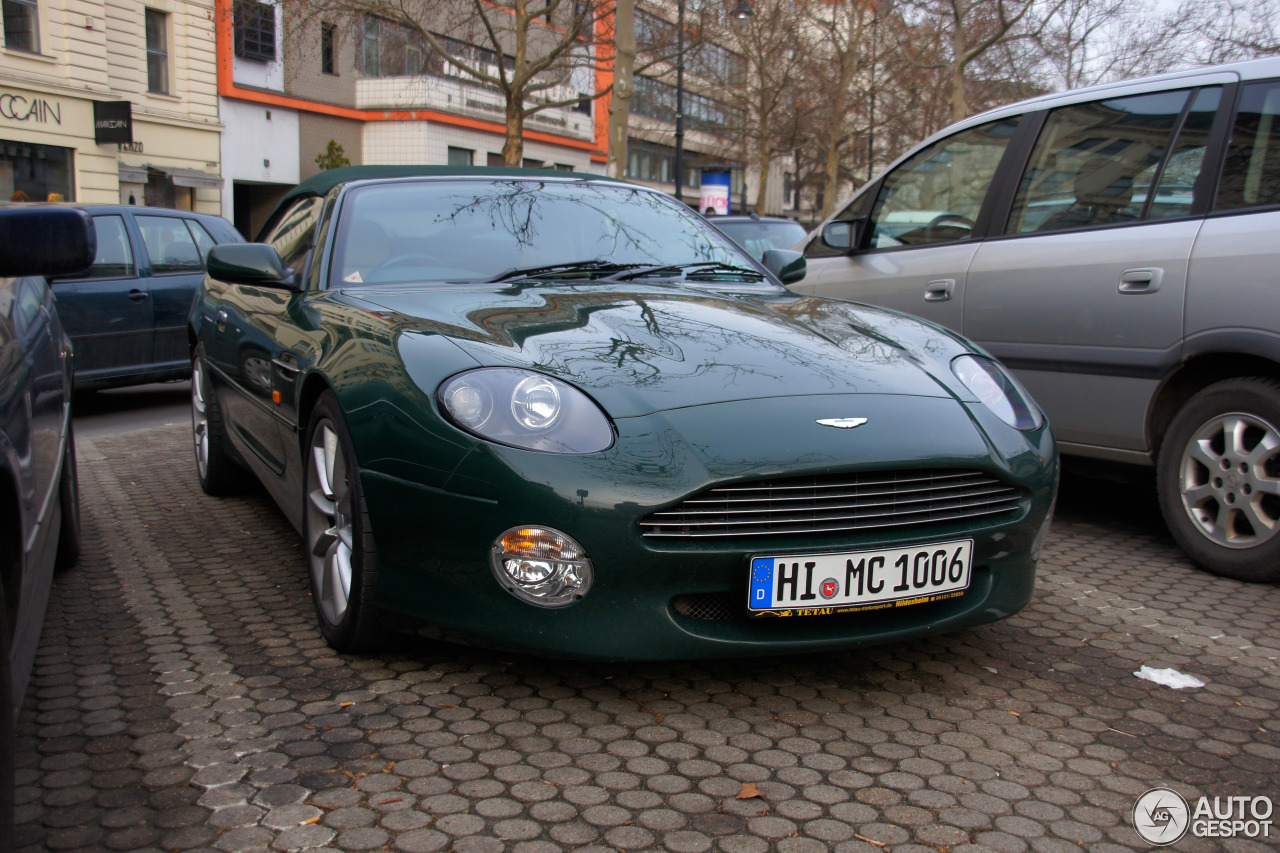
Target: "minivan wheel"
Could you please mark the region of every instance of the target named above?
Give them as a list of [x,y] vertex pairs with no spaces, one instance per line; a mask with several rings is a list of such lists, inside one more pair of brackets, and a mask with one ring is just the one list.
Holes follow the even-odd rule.
[[1177,542],[1200,567],[1217,574],[1248,582],[1280,582],[1280,382],[1259,377],[1218,382],[1192,397],[1173,420],[1159,452],[1157,478],[1159,500],[1165,521]]

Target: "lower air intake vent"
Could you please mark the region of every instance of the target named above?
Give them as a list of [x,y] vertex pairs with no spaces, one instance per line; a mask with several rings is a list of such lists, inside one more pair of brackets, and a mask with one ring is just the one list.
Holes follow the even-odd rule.
[[908,470],[850,473],[775,479],[726,485],[702,492],[671,508],[652,513],[639,523],[646,537],[671,538],[731,538],[843,532],[878,528],[919,526],[1017,513],[1022,494],[1020,490],[982,471],[945,469]]
[[744,608],[740,607],[735,609],[728,594],[712,593],[708,594],[681,595],[672,599],[672,607],[679,614],[692,619],[711,621],[727,621],[743,614]]

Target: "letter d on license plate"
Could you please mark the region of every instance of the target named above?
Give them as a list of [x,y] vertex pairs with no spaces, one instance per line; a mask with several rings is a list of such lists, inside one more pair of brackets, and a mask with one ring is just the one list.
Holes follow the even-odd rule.
[[973,539],[921,545],[902,548],[837,553],[751,557],[748,610],[752,616],[799,610],[838,613],[873,605],[907,601],[923,603],[968,588],[971,574]]

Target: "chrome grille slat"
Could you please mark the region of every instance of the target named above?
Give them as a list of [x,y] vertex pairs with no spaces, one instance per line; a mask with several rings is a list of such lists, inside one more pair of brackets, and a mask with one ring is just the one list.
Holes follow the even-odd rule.
[[692,498],[685,500],[685,504],[763,500],[807,500],[816,498],[858,497],[880,495],[905,494],[916,492],[934,493],[940,491],[968,488],[979,485],[989,485],[991,481],[971,481],[948,483],[939,487],[915,486],[900,489],[875,487],[864,489],[860,488],[853,492],[831,488],[825,489],[809,489],[800,494],[796,494],[800,489],[792,489],[772,491],[762,490],[735,492],[730,496],[710,498]]
[[643,536],[659,538],[721,538],[838,533],[872,528],[917,526],[1016,513],[1023,497],[1019,489],[981,471],[909,470],[897,472],[873,472],[785,478],[719,487],[694,495],[676,506],[652,513],[640,522]]
[[[834,509],[886,505],[899,505],[916,502],[925,502],[937,500],[950,500],[989,495],[1009,494],[1015,491],[1012,487],[998,486],[972,485],[964,488],[969,490],[959,494],[950,489],[942,494],[935,492],[922,497],[913,497],[902,500],[859,500],[852,504],[825,505],[826,501],[864,498],[877,498],[894,494],[890,492],[879,492],[868,495],[853,494],[823,495],[808,497],[787,497],[779,500],[794,504],[806,502],[812,505],[824,504],[823,508]],[[700,506],[699,512],[708,512],[700,507],[725,506],[722,512],[732,512],[775,511],[771,506],[756,510],[736,508],[746,504],[766,504],[775,503],[780,499],[753,498],[747,499],[700,500],[696,499],[685,500],[683,506],[693,505]],[[681,510],[653,512],[650,518],[661,517],[673,513],[684,514]],[[908,494],[918,493],[923,490],[911,490]]]

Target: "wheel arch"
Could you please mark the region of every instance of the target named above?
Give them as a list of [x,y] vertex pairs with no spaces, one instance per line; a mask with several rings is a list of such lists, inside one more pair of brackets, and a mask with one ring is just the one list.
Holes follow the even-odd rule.
[[1162,441],[1174,417],[1195,394],[1218,382],[1234,378],[1261,377],[1280,380],[1280,361],[1250,353],[1222,351],[1200,355],[1183,363],[1178,369],[1163,381],[1149,409],[1147,421],[1147,443],[1153,458],[1158,457]]
[[318,401],[326,390],[332,390],[332,386],[324,375],[318,372],[311,372],[305,377],[299,396],[297,409],[298,425],[297,439],[301,458],[306,458],[308,437],[307,432],[312,413]]

